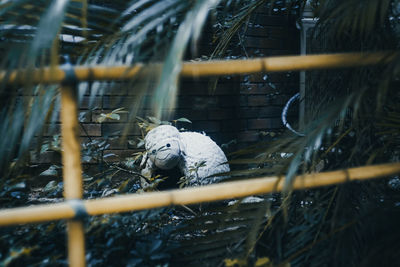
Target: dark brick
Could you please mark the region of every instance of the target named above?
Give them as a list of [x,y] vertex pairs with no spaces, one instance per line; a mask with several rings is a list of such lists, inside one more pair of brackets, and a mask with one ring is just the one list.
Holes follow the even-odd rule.
[[285,40],[293,37],[299,34],[299,31],[294,28],[280,27],[273,27],[266,26],[262,27],[248,27],[246,32],[246,36],[251,36],[269,38],[274,39]]
[[274,88],[267,84],[260,83],[258,84],[248,84],[250,85],[242,84],[241,87],[241,94],[261,94],[265,95],[275,93],[278,91],[278,87]]
[[177,107],[182,109],[187,108],[195,109],[200,110],[209,109],[207,108],[216,107],[218,104],[218,100],[216,96],[179,96],[178,98],[178,102]]
[[290,98],[290,96],[284,95],[266,95],[268,96],[260,95],[252,95],[248,96],[248,105],[249,107],[266,106],[284,106]]
[[179,82],[179,83],[181,87],[185,86],[189,86],[189,88],[191,84],[207,84],[210,79],[211,78],[197,77],[180,77]]
[[275,95],[293,95],[299,92],[299,87],[298,83],[291,82],[285,83],[281,83],[273,82],[275,83],[268,82],[266,83],[257,83],[248,85],[244,84],[242,84],[242,88],[241,93],[244,94],[254,94]]
[[[221,145],[225,143],[225,144],[234,140],[236,140],[237,143],[237,138],[238,132],[236,131],[234,132],[225,132],[221,133],[221,143],[220,143]],[[232,146],[233,144],[234,143],[230,144]]]
[[269,106],[271,107],[263,107],[259,109],[258,117],[261,118],[267,118],[276,117],[280,117],[283,109],[283,107]]
[[209,95],[209,80],[207,79],[186,79],[182,82],[181,82],[179,91],[179,95],[185,96],[186,95],[194,95],[205,96]]
[[[196,81],[196,80],[191,81],[187,81],[181,85],[181,89],[179,95],[206,95],[210,96],[217,95],[230,95],[235,94],[239,92],[239,79],[235,77],[235,78],[228,80],[221,78],[214,80],[213,79]],[[217,83],[215,88],[215,82]]]
[[[144,119],[148,119],[148,117],[154,117],[154,110],[149,108],[140,108],[138,111],[137,109],[137,113],[131,112],[127,114],[128,116],[128,122],[131,123],[135,124],[137,123],[136,118],[139,117],[140,117]],[[171,120],[176,119],[175,111],[177,110],[173,109],[171,113],[170,110],[164,109],[162,109],[161,112],[163,116],[162,120],[170,121]]]
[[263,95],[269,98],[280,96],[278,95],[292,96],[298,92],[299,92],[298,85],[298,84],[291,83],[293,84],[272,83],[258,83],[254,84],[242,84],[241,87],[241,95]]
[[279,14],[281,16],[288,16],[288,11],[290,11],[290,9],[287,9],[283,11],[278,11],[271,9],[271,3],[267,3],[267,4],[261,6],[257,8],[257,14],[270,15],[274,15]]
[[292,82],[298,82],[299,78],[298,74],[293,72],[289,72],[285,73],[258,73],[249,75],[245,75],[241,77],[241,81],[245,82],[254,83],[262,83],[268,85],[270,84],[268,83],[278,84]]
[[260,37],[271,38],[272,36],[272,32],[274,32],[276,34],[280,34],[281,36],[279,37],[284,38],[286,37],[286,32],[284,27],[271,27],[265,26],[263,27],[248,27],[246,30],[246,37],[252,36],[253,37]]
[[263,95],[257,95],[255,96],[251,95],[253,96],[248,96],[248,105],[249,107],[264,106],[268,104],[269,103],[267,97]]
[[182,96],[178,97],[178,107],[181,108],[190,108],[196,110],[205,110],[213,107],[217,107],[218,105],[218,98],[215,96]]
[[271,50],[273,49],[255,48],[248,48],[247,50],[246,48],[247,54],[251,57],[262,57],[279,56],[286,55],[297,54],[295,51],[278,49]]
[[220,130],[220,121],[196,121],[194,122],[193,123],[193,130],[199,132],[203,132],[203,130],[206,134],[210,133],[219,132]]
[[240,105],[240,97],[239,95],[235,96],[229,95],[227,96],[220,96],[219,99],[219,106],[222,107],[238,107],[236,106]]
[[278,95],[276,96],[268,97],[268,101],[269,105],[271,105],[284,106],[290,98],[292,96],[284,95]]
[[260,108],[248,108],[244,107],[237,110],[236,115],[237,117],[242,118],[257,118],[259,115]]
[[102,98],[98,96],[84,96],[81,101],[79,107],[82,109],[87,109],[93,107],[101,108],[102,106]]
[[97,90],[93,87],[92,89],[92,93],[96,93],[96,95],[101,96],[124,96],[128,95],[128,92],[130,87],[128,83],[122,82],[110,82],[104,83],[104,81]]
[[128,147],[128,143],[127,139],[121,138],[114,138],[116,139],[107,140],[107,143],[110,144],[109,150],[110,149],[127,149]]
[[30,161],[34,164],[55,163],[61,163],[61,154],[57,152],[53,151],[47,151],[43,153],[36,153],[35,151],[31,151]]
[[179,109],[183,109],[192,108],[193,106],[193,97],[189,96],[178,96],[177,101],[177,105]]
[[[102,135],[101,126],[100,124],[90,124],[82,123],[80,129],[80,135],[83,136],[88,136],[86,135],[93,136],[100,136]],[[84,130],[82,128],[83,126]]]
[[134,83],[126,82],[117,82],[113,85],[109,87],[104,89],[103,93],[104,95],[113,96],[131,96],[148,95],[152,95],[154,87],[156,86],[155,83],[150,83],[139,81],[135,81]]
[[240,107],[244,107],[248,105],[248,97],[245,95],[241,95],[239,99],[239,103]]
[[237,138],[238,142],[254,142],[259,140],[259,133],[256,131],[244,131],[246,132],[241,132],[237,134]]
[[[100,124],[82,123],[79,127],[78,129],[80,136],[88,136],[86,135],[93,136],[101,136],[101,126]],[[51,127],[50,129],[50,125],[46,125],[45,130],[43,134],[43,136],[47,137],[52,136],[56,134],[61,134],[61,124],[55,124],[52,129]],[[85,132],[82,128],[82,127],[86,130],[87,134]]]
[[279,26],[288,25],[290,22],[290,20],[285,16],[264,15],[262,15],[256,14],[252,22],[255,24],[266,26]]
[[191,84],[193,85],[186,84],[181,86],[179,91],[179,95],[185,96],[186,95],[207,95],[209,94],[207,84],[204,84],[202,83],[198,85],[196,84]]
[[240,118],[270,118],[279,117],[281,116],[283,107],[279,107],[271,106],[270,107],[266,107],[242,108],[237,111],[237,116]]
[[216,120],[229,119],[233,119],[235,116],[235,110],[234,108],[224,109],[219,108],[215,109],[209,109],[208,112],[208,118],[211,120]]
[[234,82],[221,82],[219,81],[217,85],[216,90],[211,92],[212,95],[234,95],[238,94],[240,90],[239,83],[239,77],[238,77],[234,79]]
[[[283,10],[280,9],[284,6],[285,6],[285,3],[282,4],[282,2],[285,2],[285,1],[274,1],[277,2],[275,6],[272,1],[267,1],[269,2],[257,8],[257,13],[255,14],[269,15],[269,16],[273,15],[277,15],[285,17],[295,17],[295,15],[291,14],[293,9],[292,8],[288,8]],[[286,0],[286,4],[288,4],[288,1],[287,2]],[[271,4],[272,6],[274,9],[271,8]],[[281,4],[278,3],[280,2]]]
[[207,118],[207,112],[206,112],[203,110],[185,109],[177,109],[175,113],[175,119],[182,118],[182,117],[185,118],[189,119],[190,121],[199,120],[206,120]]
[[248,129],[252,130],[269,129],[273,129],[282,128],[283,126],[281,121],[280,118],[270,118],[268,119],[249,119],[248,122]]
[[218,98],[214,96],[209,96],[207,97],[194,97],[193,109],[206,109],[218,106]]
[[221,121],[221,131],[224,132],[237,132],[243,130],[245,130],[247,126],[247,121],[245,120],[225,120]]
[[266,107],[242,108],[237,111],[237,116],[240,118],[263,118],[280,117],[282,112],[283,107],[269,106],[270,107]]
[[[127,125],[128,124],[120,123],[102,123],[101,125],[103,136],[115,136],[122,135],[124,132],[125,134],[125,128]],[[131,125],[126,133],[128,135],[140,135],[141,133],[137,125],[136,124],[132,124],[134,125]]]
[[294,82],[296,81],[293,82],[281,84],[284,86],[281,86],[279,90],[281,93],[282,94],[289,95],[291,96],[299,92],[299,83],[298,81]]
[[127,108],[133,104],[134,103],[136,103],[137,104],[140,99],[135,97],[130,97],[110,96],[104,96],[103,99],[103,109],[109,109],[113,110],[114,109],[123,107]]
[[253,129],[251,130],[258,129],[264,129],[269,128],[270,124],[269,120],[267,119],[249,119],[248,122],[248,129]]
[[266,48],[271,49],[286,49],[288,43],[278,39],[269,39],[257,37],[247,37],[244,42],[244,45],[247,47]]
[[239,85],[239,83],[236,85],[222,87],[218,86],[215,91],[211,92],[212,95],[224,96],[235,95],[239,94],[240,88],[238,85]]
[[130,96],[126,97],[114,96],[104,96],[103,99],[103,109],[111,109],[111,110],[123,107],[127,109],[130,107],[134,106],[146,109],[151,108],[153,107],[151,106],[158,103],[154,103],[155,98],[151,95],[143,95],[142,97],[138,97]]
[[129,96],[133,96],[137,97],[141,95],[146,96],[153,96],[154,94],[154,89],[156,88],[157,84],[153,83],[143,82],[135,82],[132,84],[128,84],[126,88],[124,89],[122,89],[122,91],[126,90],[126,91]]

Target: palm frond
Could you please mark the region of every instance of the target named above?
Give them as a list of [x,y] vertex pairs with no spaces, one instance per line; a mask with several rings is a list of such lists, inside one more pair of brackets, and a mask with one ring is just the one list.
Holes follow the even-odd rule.
[[187,14],[185,19],[179,28],[176,35],[169,54],[164,64],[163,69],[154,99],[153,106],[156,117],[161,118],[161,111],[166,108],[170,110],[175,107],[177,94],[179,73],[181,68],[181,64],[186,47],[191,37],[193,38],[194,42],[198,39],[202,27],[208,15],[209,9],[213,8],[221,1],[217,0],[210,0],[204,1],[197,2],[193,9]]

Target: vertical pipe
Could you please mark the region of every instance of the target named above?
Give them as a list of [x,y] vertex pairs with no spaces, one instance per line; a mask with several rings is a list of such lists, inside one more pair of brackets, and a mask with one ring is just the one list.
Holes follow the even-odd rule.
[[[76,199],[81,199],[83,195],[82,180],[82,174],[80,151],[77,105],[76,89],[70,85],[63,85],[61,88],[61,119],[62,125],[61,129],[62,133],[62,145],[63,149],[62,156],[63,169],[64,191],[64,196],[67,200]],[[79,220],[69,220],[67,224],[68,250],[68,255],[69,265],[72,267],[78,267],[85,266],[85,244],[83,223]]]
[[[315,27],[317,20],[314,16],[311,6],[310,0],[307,0],[302,16],[302,27],[300,33],[300,55],[307,55],[307,45],[311,45],[307,43],[307,33],[309,29]],[[306,71],[300,71],[300,78],[299,85],[300,89],[299,108],[299,128],[298,128],[300,132],[304,132],[305,128],[305,124],[307,123],[306,118],[306,89]]]
[[[306,75],[305,71],[300,71],[299,76],[299,91],[300,95],[299,100],[299,132],[304,132],[305,128],[305,87]],[[307,33],[308,27],[306,27],[303,22],[303,27],[300,32],[300,54],[305,56],[306,52],[307,38]]]

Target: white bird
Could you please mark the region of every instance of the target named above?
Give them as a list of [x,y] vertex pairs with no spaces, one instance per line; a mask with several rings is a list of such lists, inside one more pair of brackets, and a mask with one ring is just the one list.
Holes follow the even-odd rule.
[[165,170],[169,170],[177,166],[188,181],[188,185],[203,185],[217,182],[226,177],[217,174],[225,173],[230,171],[226,156],[219,146],[208,136],[194,132],[179,132],[176,127],[168,125],[161,125],[148,132],[145,138],[145,142],[146,154],[143,159],[141,164],[144,168],[141,174],[147,177],[151,177],[157,169]]

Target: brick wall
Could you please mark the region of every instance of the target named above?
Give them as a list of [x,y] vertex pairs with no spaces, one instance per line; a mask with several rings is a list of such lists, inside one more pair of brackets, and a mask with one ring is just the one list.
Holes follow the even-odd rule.
[[[176,117],[183,116],[193,121],[190,129],[197,131],[204,131],[214,139],[219,145],[235,140],[236,144],[228,150],[237,149],[266,138],[264,133],[282,130],[281,114],[283,107],[292,95],[299,91],[299,76],[297,72],[289,73],[262,73],[237,77],[220,77],[215,93],[211,94],[207,91],[209,79],[197,80],[186,80],[181,83],[181,92],[182,102],[179,102]],[[251,57],[258,57],[295,54],[299,54],[299,33],[295,26],[295,22],[291,17],[284,14],[271,15],[268,8],[263,8],[251,18],[243,35],[243,46],[229,51],[231,57],[236,58]],[[289,114],[293,119],[297,119],[296,107],[294,107]],[[204,51],[212,51],[212,46],[203,46]],[[198,106],[189,104],[191,102],[208,104]],[[185,109],[185,105],[191,106],[191,109]],[[239,42],[239,39],[235,39],[231,42]]]
[[[184,117],[192,121],[192,124],[182,124],[178,125],[194,131],[203,132],[210,136],[220,145],[233,141],[227,150],[231,151],[266,138],[264,133],[281,130],[283,126],[280,118],[283,106],[299,89],[298,80],[298,73],[263,73],[232,77],[220,77],[215,91],[210,93],[209,87],[210,79],[181,79],[180,84],[180,92],[178,98],[178,104],[172,119]],[[229,50],[228,53],[234,58],[247,56],[252,57],[297,54],[299,49],[299,34],[295,26],[295,21],[288,16],[280,14],[270,15],[267,8],[263,8],[250,19],[243,36],[243,45]],[[110,155],[107,160],[118,160],[130,155],[138,149],[130,142],[140,136],[140,131],[136,125],[132,126],[125,141],[119,138],[122,130],[128,121],[127,114],[122,114],[119,121],[108,121],[101,123],[97,123],[97,118],[101,112],[107,113],[117,108],[127,107],[129,102],[135,99],[135,90],[107,93],[102,96],[97,96],[94,101],[98,109],[93,111],[88,110],[88,96],[84,97],[80,107],[83,129],[81,135],[84,141],[106,138],[111,145],[103,152]],[[211,43],[212,33],[206,30],[200,43],[197,57],[210,54],[215,45]],[[36,162],[47,162],[51,157],[51,153],[45,153],[40,158],[34,157]],[[145,100],[141,115],[145,115],[149,108],[148,101]],[[148,100],[152,97],[150,94],[144,97]],[[240,40],[236,37],[232,42],[237,42]],[[297,116],[296,112],[292,112],[291,116]]]

